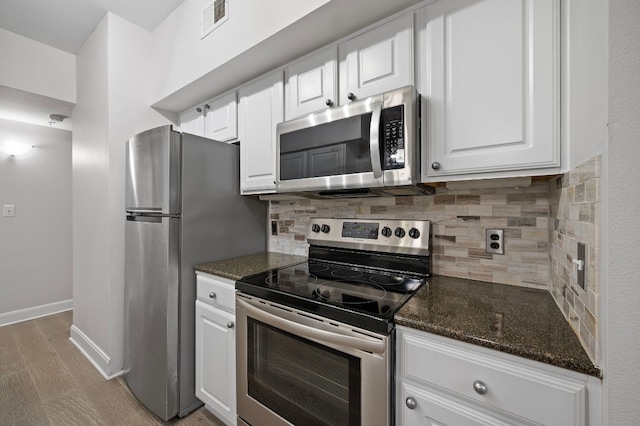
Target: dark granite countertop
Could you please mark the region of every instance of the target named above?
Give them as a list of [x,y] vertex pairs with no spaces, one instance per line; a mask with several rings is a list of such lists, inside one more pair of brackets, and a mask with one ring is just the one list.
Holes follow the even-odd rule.
[[547,291],[443,276],[433,276],[395,316],[396,324],[486,347],[601,378],[601,372],[590,360],[575,334],[556,305],[551,295]]
[[194,266],[194,270],[219,276],[233,280],[237,280],[243,277],[256,274],[267,271],[271,269],[292,265],[306,261],[307,257],[273,252],[262,252],[251,255],[200,264]]

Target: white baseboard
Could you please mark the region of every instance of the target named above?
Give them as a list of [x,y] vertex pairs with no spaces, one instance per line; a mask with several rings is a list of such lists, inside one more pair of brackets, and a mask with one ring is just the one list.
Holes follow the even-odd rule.
[[65,300],[63,301],[37,306],[0,314],[0,326],[4,326],[37,318],[50,315],[61,312],[71,310],[73,307],[73,300]]
[[112,368],[109,356],[106,354],[81,331],[74,325],[72,325],[70,331],[70,340],[94,366],[102,375],[107,381],[123,374],[122,369],[112,373]]

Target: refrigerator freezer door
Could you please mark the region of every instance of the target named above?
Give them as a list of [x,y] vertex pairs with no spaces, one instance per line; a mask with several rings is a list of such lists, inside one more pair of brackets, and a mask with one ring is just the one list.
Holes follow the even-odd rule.
[[148,211],[166,213],[177,213],[181,211],[180,200],[180,137],[179,133],[172,131],[170,126],[164,126],[149,130],[133,137],[127,143],[126,155],[128,169],[126,175],[125,206],[128,211]]
[[126,222],[125,255],[125,344],[126,352],[125,379],[131,390],[141,402],[157,415],[166,420],[177,415],[179,404],[178,375],[179,279],[179,239],[180,219],[163,217],[129,216]]

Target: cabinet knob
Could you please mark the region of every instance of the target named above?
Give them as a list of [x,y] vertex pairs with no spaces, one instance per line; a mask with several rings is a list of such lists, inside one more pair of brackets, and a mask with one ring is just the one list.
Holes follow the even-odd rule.
[[481,381],[478,380],[473,383],[473,387],[476,393],[483,395],[487,393],[488,391],[488,389],[485,383]]
[[204,107],[207,111],[208,110],[210,109],[210,105],[209,104],[205,104]]
[[333,102],[331,99],[327,99],[325,102],[326,105],[330,107],[333,106],[334,103]]
[[211,299],[215,299],[217,297],[216,293],[212,292],[210,294],[209,292],[209,296]]
[[433,162],[431,166],[433,170],[439,170],[441,166],[442,165],[438,162]]
[[230,321],[230,322],[227,323],[227,327],[230,329],[234,327],[234,323]]
[[351,93],[348,93],[347,98],[350,100],[354,100],[356,97],[353,93],[349,92]]
[[202,111],[203,110],[199,107],[197,107],[196,110],[198,113],[201,113]]
[[414,410],[417,406],[417,402],[414,398],[410,397],[407,397],[405,401],[407,408]]

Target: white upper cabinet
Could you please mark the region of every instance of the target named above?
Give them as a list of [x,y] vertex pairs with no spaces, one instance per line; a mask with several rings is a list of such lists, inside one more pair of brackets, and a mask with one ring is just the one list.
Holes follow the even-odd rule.
[[285,69],[285,119],[289,120],[309,114],[332,106],[337,104],[337,50],[335,46],[330,47],[305,58],[292,64]]
[[251,194],[275,192],[276,140],[276,125],[284,119],[284,95],[282,70],[278,70],[248,84],[239,89],[238,129],[240,144],[240,182],[242,194]]
[[204,136],[204,110],[202,106],[197,106],[199,107],[194,107],[180,114],[179,120],[180,122],[180,131],[182,132],[191,134],[199,136]]
[[188,133],[212,139],[223,142],[228,142],[237,140],[237,93],[234,91],[220,97],[210,100],[199,106],[190,109],[184,112],[180,116],[180,128],[182,132]]
[[413,84],[413,16],[409,13],[377,27],[343,43],[338,46],[339,64],[339,100],[341,105],[345,104],[352,100],[361,99],[387,91],[408,85]]
[[443,176],[542,169],[548,172],[560,167],[559,119],[559,0],[446,0],[429,5],[417,12],[419,76],[418,89],[423,97],[422,143],[423,149],[423,181],[436,181]]
[[237,127],[237,93],[233,91],[219,98],[213,100],[207,103],[209,107],[206,111],[204,121],[205,137],[219,141],[225,142],[237,140],[238,136]]

